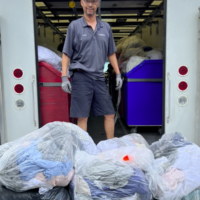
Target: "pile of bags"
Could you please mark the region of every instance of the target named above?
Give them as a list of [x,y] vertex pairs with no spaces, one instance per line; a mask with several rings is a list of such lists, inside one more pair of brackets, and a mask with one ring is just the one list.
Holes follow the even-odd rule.
[[29,134],[15,141],[0,146],[0,183],[9,189],[18,192],[26,191],[31,189],[38,188],[40,195],[44,195],[52,191],[56,188],[69,186],[69,192],[72,200],[91,200],[95,199],[102,200],[150,200],[154,198],[162,200],[182,200],[195,199],[192,197],[199,195],[200,179],[200,148],[196,145],[190,142],[179,133],[167,134],[163,135],[160,140],[149,145],[141,135],[137,134],[132,134],[126,135],[120,138],[115,138],[99,142],[97,146],[87,133],[74,124],[62,122],[54,122],[46,125],[40,129]]
[[160,50],[153,49],[145,44],[145,43],[141,38],[136,35],[136,36],[125,37],[119,40],[117,44],[117,51],[119,66],[121,70],[123,73],[127,73],[130,71],[139,64],[145,60],[156,60],[161,59],[163,58],[162,51]]

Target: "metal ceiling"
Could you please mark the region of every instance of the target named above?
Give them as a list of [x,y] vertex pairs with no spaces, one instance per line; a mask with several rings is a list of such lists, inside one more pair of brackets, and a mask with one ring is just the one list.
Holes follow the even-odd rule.
[[[101,0],[101,20],[108,22],[113,30],[114,36],[115,41],[127,35],[131,35],[139,31],[141,27],[147,25],[152,22],[152,18],[163,18],[161,12],[163,8],[163,2],[160,0]],[[75,8],[70,8],[68,4],[69,4],[70,0],[35,0],[37,11],[37,19],[42,19],[46,22],[38,24],[41,26],[43,25],[46,26],[50,26],[54,29],[55,33],[59,35],[64,38],[65,36],[66,30],[70,22],[82,16],[83,12],[82,8],[80,4],[80,0],[74,0],[75,4]],[[38,7],[38,3],[43,4],[39,6]],[[60,20],[68,20],[64,22]],[[121,32],[121,37],[119,36]],[[117,29],[114,27],[118,27]],[[126,31],[126,27],[128,27]],[[47,13],[45,12],[50,11]]]

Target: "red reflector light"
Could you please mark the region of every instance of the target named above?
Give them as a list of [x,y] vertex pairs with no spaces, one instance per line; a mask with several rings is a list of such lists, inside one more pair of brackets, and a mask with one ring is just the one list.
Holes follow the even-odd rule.
[[23,92],[24,91],[24,87],[20,84],[17,84],[16,86],[15,84],[14,91],[19,94]]
[[184,81],[183,81],[179,83],[178,88],[182,91],[186,90],[188,88],[188,84]]
[[128,155],[123,158],[124,161],[129,161],[129,159]]
[[188,72],[188,68],[185,66],[181,66],[179,69],[179,74],[183,76],[187,74]]
[[20,69],[15,69],[13,72],[14,77],[17,78],[21,78],[23,75],[23,71]]

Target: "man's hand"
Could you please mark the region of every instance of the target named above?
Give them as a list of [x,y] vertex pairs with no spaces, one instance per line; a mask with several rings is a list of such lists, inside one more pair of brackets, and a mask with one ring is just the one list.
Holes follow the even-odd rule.
[[71,83],[69,81],[67,76],[62,76],[62,85],[61,86],[63,91],[67,92],[67,93],[71,94]]
[[116,88],[114,89],[118,90],[121,89],[122,85],[122,83],[121,74],[116,74]]

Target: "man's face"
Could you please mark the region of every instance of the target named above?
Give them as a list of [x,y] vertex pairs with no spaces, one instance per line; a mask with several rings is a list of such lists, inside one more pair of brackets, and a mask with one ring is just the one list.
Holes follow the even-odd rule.
[[96,11],[99,5],[99,0],[81,0],[81,6],[83,7],[84,13],[85,14],[88,16],[92,16],[96,14]]

